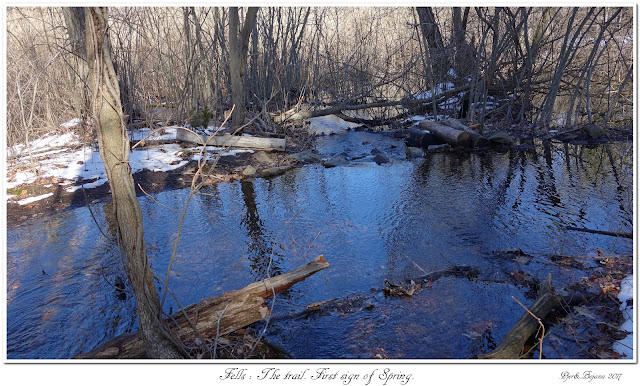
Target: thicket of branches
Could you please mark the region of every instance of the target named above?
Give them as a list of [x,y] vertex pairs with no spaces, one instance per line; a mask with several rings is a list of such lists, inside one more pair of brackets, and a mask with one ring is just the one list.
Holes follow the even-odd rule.
[[[591,123],[610,124],[628,123],[632,118],[633,66],[632,55],[633,8],[510,8],[467,7],[463,8],[396,8],[262,7],[251,27],[245,82],[247,109],[254,114],[283,111],[301,102],[328,105],[408,99],[429,89],[436,95],[442,82],[453,82],[459,101],[454,105],[430,104],[428,114],[459,114],[463,100],[475,107],[462,111],[470,122],[543,126]],[[205,7],[137,8],[112,8],[110,18],[112,51],[121,88],[123,109],[129,125],[138,120],[149,126],[153,121],[205,124],[211,119],[223,119],[223,112],[232,106],[231,83],[229,67],[229,8]],[[9,8],[7,12],[7,145],[27,142],[67,120],[85,115],[86,70],[77,52],[80,36],[69,31],[62,8]]]

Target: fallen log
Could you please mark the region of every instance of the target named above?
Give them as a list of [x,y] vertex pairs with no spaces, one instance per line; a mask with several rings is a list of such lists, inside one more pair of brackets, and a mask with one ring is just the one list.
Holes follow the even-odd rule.
[[419,127],[422,129],[427,130],[434,134],[444,141],[452,146],[459,147],[467,147],[471,146],[472,142],[471,136],[468,132],[460,130],[431,121],[424,120],[419,123]]
[[440,145],[445,143],[444,141],[432,133],[426,130],[414,129],[409,130],[409,137],[407,138],[407,142],[408,146],[415,147],[427,148],[431,145]]
[[[192,329],[193,324],[201,337],[213,337],[225,335],[258,321],[268,316],[270,312],[269,308],[264,305],[266,299],[286,289],[319,271],[329,267],[329,263],[321,255],[308,263],[284,274],[262,280],[251,284],[239,290],[233,290],[199,303],[191,305],[176,313],[165,320],[166,325],[170,328],[172,334],[177,340],[196,339],[196,332]],[[86,353],[78,355],[73,359],[123,359],[144,358],[145,354],[141,336],[137,333],[121,335],[97,348]]]
[[446,120],[445,119],[444,124],[453,128],[464,131],[470,134],[473,146],[476,147],[487,147],[490,145],[490,141],[486,138],[470,128],[463,124],[457,119],[450,118]]
[[269,113],[275,123],[282,123],[286,121],[291,121],[302,120],[315,117],[338,114],[344,111],[396,106],[401,106],[413,111],[415,113],[430,106],[434,103],[439,103],[469,89],[471,85],[465,85],[460,87],[446,91],[431,98],[425,99],[406,98],[398,100],[389,100],[360,104],[337,104],[324,109],[314,110],[309,110],[301,109],[297,106],[287,111],[280,113]]
[[383,291],[386,295],[393,296],[411,296],[421,289],[431,287],[432,282],[446,276],[454,276],[471,278],[476,276],[479,274],[479,270],[467,265],[461,265],[459,266],[453,266],[444,270],[435,271],[414,279],[407,280],[402,284],[394,284],[385,279]]
[[568,226],[565,228],[568,230],[584,232],[588,233],[606,235],[610,236],[628,238],[633,239],[633,233],[621,232],[615,232],[596,230],[585,228],[580,228]]
[[[518,321],[509,331],[497,347],[489,353],[477,355],[479,359],[518,359],[522,352],[523,347],[525,343],[533,333],[537,331],[540,326],[538,320],[525,310],[524,314]],[[538,318],[542,319],[552,310],[560,305],[561,298],[557,296],[551,283],[551,274],[540,288],[538,298],[528,310]]]
[[[278,138],[270,138],[241,136],[226,134],[210,137],[207,141],[207,145],[216,146],[243,147],[242,148],[285,151],[286,146],[286,139]],[[194,143],[199,145],[203,144],[206,137],[201,137],[191,132],[184,130],[178,130],[176,134],[176,139],[179,141]]]

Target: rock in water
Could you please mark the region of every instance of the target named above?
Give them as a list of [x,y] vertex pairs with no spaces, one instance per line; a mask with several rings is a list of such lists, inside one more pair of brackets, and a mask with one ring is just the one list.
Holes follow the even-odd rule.
[[492,133],[487,136],[487,139],[493,143],[499,144],[502,145],[509,145],[509,146],[513,144],[513,140],[512,138],[508,133],[503,131],[499,131],[499,132]]
[[279,175],[284,173],[293,167],[290,165],[286,166],[274,167],[261,170],[259,173],[260,178],[261,177],[270,177]]
[[406,147],[405,154],[406,152],[407,159],[418,158],[423,156],[424,152],[421,148],[408,146],[410,147]]
[[306,150],[299,153],[291,154],[286,157],[297,162],[306,163],[312,163],[321,161],[321,157],[320,155],[309,150]]
[[243,170],[242,174],[247,177],[250,177],[255,176],[257,171],[253,166],[249,165]]
[[374,163],[375,162],[379,165],[381,164],[390,162],[390,160],[385,154],[381,153],[378,154],[377,153],[373,159]]
[[273,159],[264,151],[259,151],[254,154],[253,157],[256,161],[262,164],[273,164]]
[[337,156],[338,157],[333,157],[323,162],[323,166],[327,167],[327,168],[339,166],[347,164],[347,162],[344,158]]

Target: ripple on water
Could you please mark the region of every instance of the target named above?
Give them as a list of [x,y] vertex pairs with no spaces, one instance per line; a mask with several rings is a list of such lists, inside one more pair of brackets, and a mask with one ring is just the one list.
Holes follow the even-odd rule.
[[[384,298],[379,292],[385,279],[399,281],[456,264],[474,265],[490,278],[520,267],[493,260],[491,251],[520,248],[534,257],[526,269],[542,276],[550,271],[561,280],[571,280],[583,272],[556,271],[544,258],[549,253],[584,254],[599,249],[612,253],[632,253],[632,243],[602,236],[567,232],[565,225],[630,230],[631,167],[620,160],[613,175],[607,152],[596,149],[568,149],[573,154],[582,154],[583,159],[568,157],[564,145],[538,146],[537,152],[477,153],[431,153],[419,160],[405,161],[403,143],[377,134],[353,132],[319,139],[317,150],[327,157],[343,153],[346,158],[367,155],[349,166],[330,168],[309,164],[272,179],[254,179],[208,187],[189,205],[169,280],[171,289],[184,305],[242,286],[271,274],[287,271],[322,253],[332,265],[277,297],[274,313],[278,315],[300,312],[307,304],[350,295],[367,297],[374,306],[373,310],[276,321],[269,326],[268,337],[299,358],[468,358],[495,343],[521,314],[510,295],[523,300],[526,290],[509,284],[484,284],[457,278],[443,278],[411,299]],[[11,228],[7,233],[8,358],[66,358],[90,349],[116,335],[136,328],[134,304],[130,296],[121,301],[111,284],[118,275],[124,277],[105,203],[91,207],[104,235],[98,230],[87,208],[78,208]],[[141,196],[148,255],[153,268],[162,278],[166,275],[188,190],[175,190],[160,193],[155,198],[175,212]],[[368,158],[375,147],[391,157],[390,164],[377,165]],[[169,295],[163,308],[168,312],[178,307]]]

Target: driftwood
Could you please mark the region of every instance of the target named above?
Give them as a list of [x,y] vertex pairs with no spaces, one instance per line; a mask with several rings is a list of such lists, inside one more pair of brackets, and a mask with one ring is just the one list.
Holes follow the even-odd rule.
[[568,226],[565,228],[568,230],[584,232],[588,233],[606,235],[610,236],[628,238],[633,239],[633,233],[621,232],[615,232],[596,230],[585,228],[580,228]]
[[445,119],[444,124],[453,128],[464,131],[470,134],[472,142],[474,147],[487,147],[490,145],[490,141],[475,131],[463,124],[457,119],[450,118],[446,120]]
[[[266,299],[289,288],[296,283],[301,281],[313,274],[328,267],[329,263],[321,255],[310,262],[287,273],[253,283],[239,290],[233,290],[199,303],[190,306],[166,319],[165,322],[177,340],[196,339],[196,333],[190,325],[195,325],[198,334],[203,337],[213,337],[225,335],[258,321],[268,316],[270,311],[264,304]],[[75,359],[122,359],[143,358],[145,354],[142,339],[139,333],[134,333],[120,336],[89,352],[76,356]]]
[[433,133],[441,139],[452,146],[457,147],[468,147],[472,145],[472,141],[471,136],[468,132],[460,130],[431,121],[424,120],[419,123],[419,127],[422,129],[427,130]]
[[[224,146],[248,148],[255,149],[284,151],[286,147],[286,139],[276,138],[269,138],[242,136],[226,134],[210,137],[207,141],[207,145],[216,146]],[[188,142],[202,145],[206,137],[201,138],[191,132],[183,130],[178,130],[176,134],[176,139],[180,141]]]
[[[478,359],[519,359],[524,345],[531,335],[537,331],[540,326],[537,319],[535,318],[525,310],[523,315],[513,327],[509,331],[497,347],[489,353],[479,355]],[[561,298],[557,296],[551,283],[551,274],[540,288],[538,298],[528,310],[538,318],[542,319],[552,310],[560,305]]]
[[444,141],[432,133],[426,130],[414,129],[409,130],[409,137],[407,138],[407,142],[408,146],[415,147],[427,148],[431,145],[440,145],[445,143]]
[[435,271],[414,279],[408,280],[403,284],[394,284],[385,279],[383,291],[386,295],[395,296],[411,296],[421,289],[430,287],[434,281],[446,276],[453,276],[466,277],[470,278],[478,275],[479,271],[471,266],[461,265],[459,266],[453,266],[445,270]]

